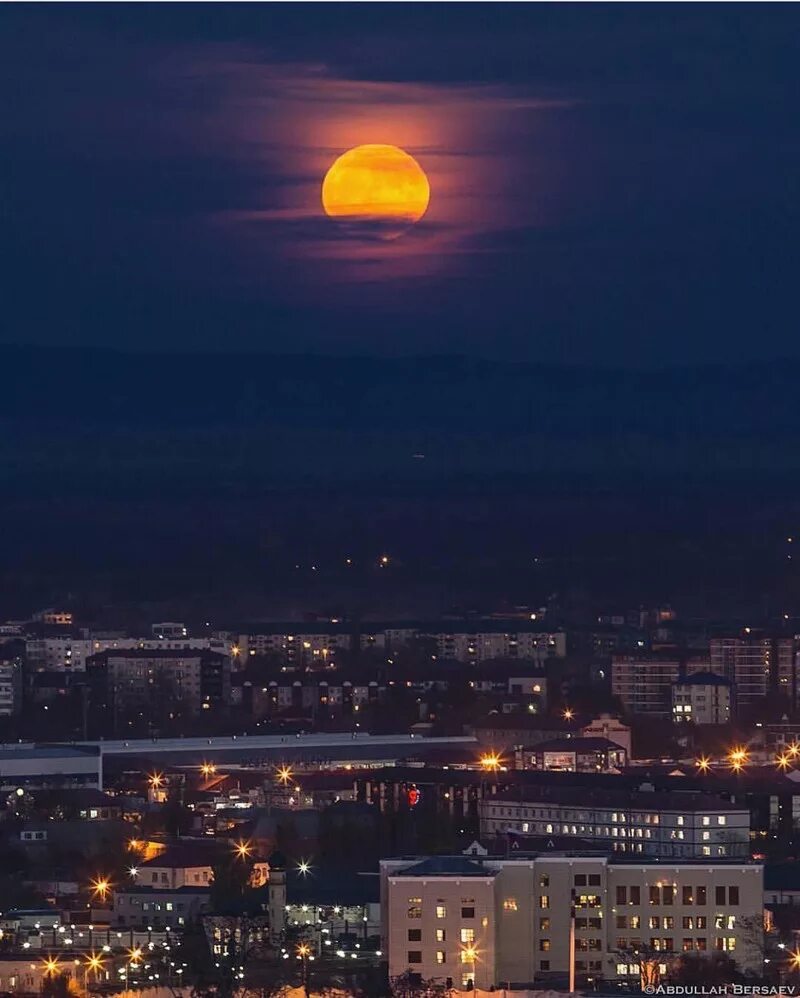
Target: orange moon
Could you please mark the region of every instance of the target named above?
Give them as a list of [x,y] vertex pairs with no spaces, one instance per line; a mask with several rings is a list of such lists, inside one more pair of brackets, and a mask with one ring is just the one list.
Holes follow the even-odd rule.
[[391,145],[368,144],[354,147],[337,158],[328,170],[323,182],[321,195],[324,211],[331,218],[354,223],[387,223],[396,232],[420,221],[427,210],[430,198],[430,186],[427,176],[416,160],[402,149]]

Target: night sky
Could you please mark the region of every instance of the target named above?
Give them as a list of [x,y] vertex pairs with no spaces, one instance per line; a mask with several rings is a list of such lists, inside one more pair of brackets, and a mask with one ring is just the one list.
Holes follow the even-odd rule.
[[[186,351],[400,355],[456,353],[507,359],[631,366],[799,357],[795,317],[800,163],[800,11],[793,5],[220,5],[76,5],[7,6],[0,16],[0,71],[5,98],[0,127],[4,296],[2,342]],[[320,210],[319,189],[327,167],[344,149],[365,142],[398,144],[415,156],[431,180],[431,207],[419,226],[390,243],[345,236]]]

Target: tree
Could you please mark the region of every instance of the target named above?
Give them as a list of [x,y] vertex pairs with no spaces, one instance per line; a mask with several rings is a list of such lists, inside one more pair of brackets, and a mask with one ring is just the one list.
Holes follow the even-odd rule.
[[41,995],[45,998],[72,998],[69,978],[65,973],[48,975],[42,982]]
[[740,982],[742,976],[734,959],[727,953],[715,951],[711,953],[689,952],[681,955],[676,962],[672,975],[673,982],[689,986],[698,986],[707,985],[712,986]]
[[390,991],[393,998],[443,998],[448,989],[445,984],[429,979],[425,979],[409,970],[403,974],[390,978]]
[[160,813],[163,824],[164,830],[169,837],[176,840],[190,831],[192,823],[192,815],[190,811],[174,793],[171,792]]
[[659,985],[661,977],[661,966],[674,958],[674,954],[660,950],[642,942],[638,942],[634,945],[616,951],[618,962],[639,968],[640,984],[642,991],[647,987]]

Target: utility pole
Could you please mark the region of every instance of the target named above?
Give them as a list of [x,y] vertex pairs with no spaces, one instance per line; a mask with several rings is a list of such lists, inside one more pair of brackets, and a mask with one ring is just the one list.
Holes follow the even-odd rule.
[[575,954],[576,940],[575,936],[576,926],[576,898],[574,888],[571,893],[570,917],[569,940],[569,994],[575,994]]

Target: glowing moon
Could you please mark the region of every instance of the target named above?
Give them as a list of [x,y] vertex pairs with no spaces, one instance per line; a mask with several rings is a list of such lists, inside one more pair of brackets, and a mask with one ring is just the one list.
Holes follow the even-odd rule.
[[400,148],[390,145],[369,145],[356,146],[338,157],[328,170],[323,182],[321,195],[323,208],[329,217],[351,223],[360,223],[368,228],[370,222],[384,232],[395,234],[420,220],[427,210],[430,198],[430,187],[427,176],[414,158]]

